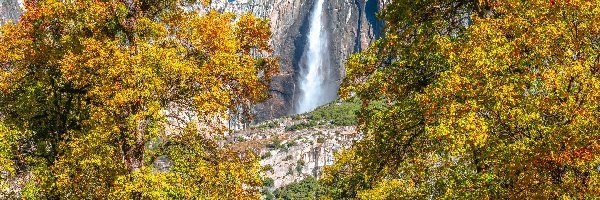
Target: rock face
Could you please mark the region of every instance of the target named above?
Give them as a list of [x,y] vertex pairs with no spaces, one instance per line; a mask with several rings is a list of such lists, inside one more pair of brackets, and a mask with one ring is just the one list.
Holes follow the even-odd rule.
[[[261,166],[273,168],[266,175],[275,180],[274,189],[309,176],[319,176],[322,167],[333,163],[333,153],[342,149],[347,148],[355,141],[361,139],[361,135],[356,132],[352,126],[319,126],[298,130],[287,129],[307,119],[295,120],[288,117],[267,122],[268,128],[256,131],[251,129],[244,130],[231,136],[228,142],[242,149],[252,149],[262,156]],[[289,114],[293,111],[298,91],[297,84],[301,58],[305,49],[306,37],[308,30],[310,13],[314,0],[213,0],[210,7],[222,12],[232,12],[236,13],[251,12],[260,17],[270,18],[272,30],[272,36],[271,43],[274,48],[276,56],[280,57],[281,63],[280,74],[272,79],[271,99],[255,108],[259,121],[276,118]],[[345,72],[344,61],[351,53],[359,51],[367,47],[379,35],[382,25],[375,17],[375,13],[382,7],[384,0],[325,0],[326,7],[325,22],[326,29],[329,36],[329,43],[336,80],[331,80],[339,83]],[[10,20],[16,22],[22,13],[23,0],[0,0],[0,25]],[[163,159],[153,164],[163,170],[169,165],[167,159]]]
[[[299,88],[297,86],[300,68],[300,63],[307,41],[306,35],[308,31],[310,11],[315,0],[213,0],[210,7],[222,12],[232,12],[236,13],[251,12],[259,17],[269,18],[272,32],[271,43],[274,47],[275,55],[279,57],[281,61],[280,73],[272,81],[270,92],[272,98],[266,102],[255,107],[258,121],[280,117],[292,113],[298,97]],[[329,43],[332,59],[332,64],[335,80],[329,80],[339,86],[339,82],[345,74],[344,59],[351,54],[367,47],[372,41],[378,37],[382,24],[376,19],[375,14],[382,6],[382,0],[326,0],[325,26],[329,36]]]
[[0,25],[1,25],[9,21],[12,21],[16,23],[22,13],[22,10],[23,0],[0,0]]
[[260,165],[265,171],[263,176],[273,179],[274,183],[270,190],[282,187],[294,182],[304,179],[310,176],[315,177],[319,177],[322,173],[322,167],[334,164],[334,153],[351,147],[352,143],[358,140],[362,139],[362,135],[356,131],[354,126],[337,126],[328,124],[311,126],[298,129],[290,128],[296,127],[300,124],[306,123],[306,119],[296,119],[285,117],[260,123],[256,126],[236,132],[229,136],[225,144],[230,146],[235,151],[243,152],[250,150],[254,152],[261,157]]
[[[354,127],[322,127],[285,133],[286,139],[281,141],[281,148],[266,148],[261,151],[263,158],[260,162],[261,166],[273,169],[265,173],[266,177],[271,177],[274,181],[273,188],[278,188],[286,185],[290,183],[300,181],[310,176],[315,177],[320,177],[323,167],[334,163],[334,153],[350,147],[354,141],[360,139],[360,135],[357,134]],[[266,158],[265,155],[272,155]]]
[[[266,102],[255,107],[258,122],[291,114],[299,95],[295,95],[300,91],[297,85],[299,75],[301,58],[305,49],[306,40],[306,33],[308,32],[310,12],[315,0],[213,0],[209,7],[222,12],[228,12],[239,13],[250,12],[260,17],[269,18],[272,29],[272,36],[271,43],[274,48],[275,55],[279,57],[281,62],[280,73],[273,78],[270,93],[272,97]],[[325,0],[325,24],[329,37],[329,43],[332,59],[332,69],[334,80],[329,80],[338,86],[341,79],[345,74],[344,59],[351,54],[367,47],[370,42],[377,38],[381,30],[382,24],[375,17],[375,13],[382,7],[384,0]],[[22,12],[23,0],[0,0],[0,25],[10,20],[17,21]]]

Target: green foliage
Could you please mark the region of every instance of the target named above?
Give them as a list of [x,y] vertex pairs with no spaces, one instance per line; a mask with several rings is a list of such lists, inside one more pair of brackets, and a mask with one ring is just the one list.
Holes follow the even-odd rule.
[[288,148],[295,146],[296,146],[299,144],[295,141],[288,141],[286,144],[286,148],[290,149]]
[[294,173],[293,169],[291,166],[289,167],[288,168],[286,175],[293,175]]
[[236,136],[235,139],[236,142],[244,142],[247,140],[242,136]]
[[[18,172],[14,160],[18,159],[19,146],[22,139],[29,137],[28,132],[23,131],[19,131],[19,130],[6,125],[3,121],[0,121],[0,170],[2,173],[0,176],[0,180],[5,180],[16,175]],[[6,188],[10,187],[10,184],[15,184],[8,182],[2,181],[0,187],[2,188]]]
[[[253,105],[268,98],[269,79],[277,70],[277,59],[270,57],[272,50],[268,43],[270,35],[268,21],[245,13],[237,17],[233,14],[210,11],[202,15],[188,9],[192,5],[206,6],[209,1],[201,0],[129,1],[81,0],[71,1],[40,0],[25,2],[24,12],[18,24],[7,23],[0,28],[0,143],[1,192],[10,192],[8,185],[13,178],[28,176],[21,195],[25,198],[58,199],[192,199],[215,198],[258,198],[260,184],[258,159],[250,152],[233,152],[214,141],[227,130],[221,121],[235,114],[251,120],[250,111]],[[196,121],[181,120],[179,114],[193,112],[199,117]],[[169,163],[167,169],[154,169],[154,163],[166,157]],[[4,198],[11,198],[10,194],[0,194]]]
[[296,115],[292,115],[291,118],[291,119],[295,120],[299,120],[302,119],[303,115],[297,114]]
[[357,125],[356,113],[360,108],[360,104],[358,100],[352,99],[347,101],[337,102],[333,102],[317,108],[313,111],[308,114],[308,119],[311,121],[320,122],[322,121],[330,123],[334,125],[342,126],[346,126]]
[[593,199],[600,197],[600,176],[595,167],[600,163],[600,108],[599,42],[600,4],[597,0],[579,1],[525,1],[513,0],[491,1],[419,1],[397,0],[387,5],[380,15],[386,22],[385,36],[368,49],[349,58],[346,65],[347,74],[340,92],[345,99],[353,95],[362,102],[358,117],[360,131],[365,135],[363,140],[354,144],[353,149],[339,154],[334,165],[326,168],[322,181],[329,187],[328,196],[337,199],[351,198],[368,199]]
[[325,141],[326,140],[322,137],[318,137],[320,138],[317,138],[317,143],[324,143]]
[[285,131],[296,131],[316,127],[327,125],[344,126],[350,126],[357,125],[357,121],[356,114],[360,107],[360,104],[358,100],[347,100],[349,101],[334,102],[321,106],[316,109],[315,110],[305,114],[295,115],[291,116],[291,119],[296,120],[303,120],[300,122],[289,125],[285,127]]
[[286,145],[284,145],[282,140],[278,138],[274,138],[272,141],[272,143],[267,144],[266,147],[273,150],[281,149],[282,150],[287,150]]
[[261,156],[261,160],[263,160],[272,156],[271,152],[269,151],[266,152],[266,153]]
[[293,124],[289,126],[286,126],[285,131],[294,131],[301,130],[313,127],[315,127],[319,124],[318,123],[317,121],[309,121],[307,122],[302,122]]
[[275,197],[271,191],[267,189],[268,190],[264,190],[262,194],[263,194],[263,197],[267,200],[274,200],[275,198]]
[[316,199],[324,193],[324,189],[315,178],[311,177],[302,180],[298,182],[291,183],[285,187],[277,189],[273,192],[276,199],[281,199],[287,200],[304,199]]
[[272,166],[270,165],[266,165],[267,166],[263,166],[261,169],[262,172],[269,172],[274,173],[274,170]]
[[295,168],[297,173],[301,173],[303,169],[304,166],[302,165],[297,164]]
[[251,127],[251,129],[270,129],[275,128],[280,126],[276,123],[278,122],[271,121],[267,121],[269,122],[264,122],[256,126]]
[[266,187],[273,187],[274,185],[274,180],[271,178],[268,177],[263,180],[263,185]]

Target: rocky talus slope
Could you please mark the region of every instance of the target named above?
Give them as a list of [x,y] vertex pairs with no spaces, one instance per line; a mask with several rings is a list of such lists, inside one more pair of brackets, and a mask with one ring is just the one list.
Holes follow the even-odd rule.
[[281,187],[293,182],[298,181],[310,176],[319,177],[324,166],[334,164],[334,153],[350,147],[354,141],[361,139],[361,134],[355,130],[356,119],[354,113],[358,108],[358,102],[334,102],[323,106],[312,112],[300,115],[295,115],[266,121],[229,135],[226,144],[236,151],[252,151],[262,158],[260,162],[265,176],[274,180],[273,189]]

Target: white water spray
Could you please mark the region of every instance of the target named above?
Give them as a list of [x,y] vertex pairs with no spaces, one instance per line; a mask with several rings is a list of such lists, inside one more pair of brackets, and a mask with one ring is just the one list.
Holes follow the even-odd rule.
[[332,100],[337,96],[336,91],[329,91],[327,81],[330,75],[329,70],[330,66],[327,34],[324,25],[323,8],[324,0],[315,0],[315,4],[312,11],[308,36],[308,44],[303,56],[304,61],[301,69],[300,86],[301,94],[296,109],[296,113],[304,113],[312,110],[319,106],[324,104]]

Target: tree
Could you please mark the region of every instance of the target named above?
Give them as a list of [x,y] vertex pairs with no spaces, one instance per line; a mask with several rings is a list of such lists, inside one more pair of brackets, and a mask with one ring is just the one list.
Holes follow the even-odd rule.
[[324,189],[318,182],[314,177],[308,177],[306,178],[289,184],[284,187],[276,189],[273,193],[276,199],[292,200],[297,199],[315,199],[324,193]]
[[[368,199],[401,198],[538,198],[546,199],[569,198],[597,198],[600,194],[598,177],[600,162],[599,127],[600,111],[596,102],[600,94],[598,67],[600,30],[596,25],[600,19],[598,1],[557,2],[553,1],[508,1],[473,1],[452,16],[462,16],[466,13],[474,13],[463,21],[466,27],[451,31],[446,27],[432,29],[442,31],[428,36],[433,48],[406,46],[420,40],[413,39],[392,43],[395,33],[406,34],[413,29],[387,29],[388,37],[367,52],[356,55],[348,61],[348,77],[344,90],[354,92],[364,103],[359,119],[366,139],[338,157],[342,161],[328,169],[324,181],[333,188],[331,195],[338,197],[356,197]],[[396,9],[398,4],[407,6],[406,2],[396,1],[386,8],[384,16],[404,16],[388,21],[391,27],[407,23],[408,15]],[[429,2],[435,8],[449,10],[462,2],[449,2],[440,6],[435,2]],[[384,52],[389,47],[380,45],[407,48],[404,52]],[[409,86],[390,80],[406,80],[405,84],[423,79],[417,86]],[[418,72],[434,72],[429,76],[405,73],[413,68]],[[435,59],[417,60],[427,55],[436,55]],[[395,55],[392,59],[375,54],[383,49],[384,56]],[[377,106],[369,105],[373,101],[384,102]],[[441,19],[437,24],[452,24]],[[418,12],[426,15],[428,8]],[[408,23],[410,27],[420,23]]]
[[337,156],[334,166],[325,168],[323,183],[329,187],[329,195],[335,199],[356,198],[357,193],[373,187],[375,183],[388,179],[390,174],[399,174],[404,171],[411,172],[420,163],[414,163],[412,159],[418,160],[420,145],[426,143],[426,136],[424,132],[425,120],[422,109],[415,97],[439,77],[440,73],[448,69],[448,64],[439,52],[440,47],[434,36],[460,33],[464,28],[462,23],[469,12],[478,6],[472,1],[402,1],[398,0],[386,5],[379,17],[385,21],[384,37],[373,43],[370,48],[347,59],[346,66],[347,74],[340,89],[341,96],[346,99],[355,96],[362,101],[361,109],[357,114],[358,128],[364,135],[364,139],[355,143],[352,149]]
[[[89,0],[67,1],[42,0],[38,1],[27,1],[25,12],[17,24],[7,24],[0,29],[0,103],[2,143],[0,149],[2,169],[8,176],[1,177],[4,184],[15,184],[14,179],[26,176],[24,186],[18,195],[51,198],[209,198],[233,196],[244,198],[257,198],[261,182],[258,176],[258,162],[252,153],[235,153],[217,145],[215,140],[226,130],[223,121],[236,112],[249,118],[252,105],[267,98],[270,77],[277,71],[277,61],[271,55],[271,49],[268,43],[270,33],[267,21],[245,14],[238,17],[230,13],[222,14],[212,11],[201,15],[191,9],[207,2],[169,0],[165,1],[95,1]],[[166,169],[157,168],[162,162]]]

